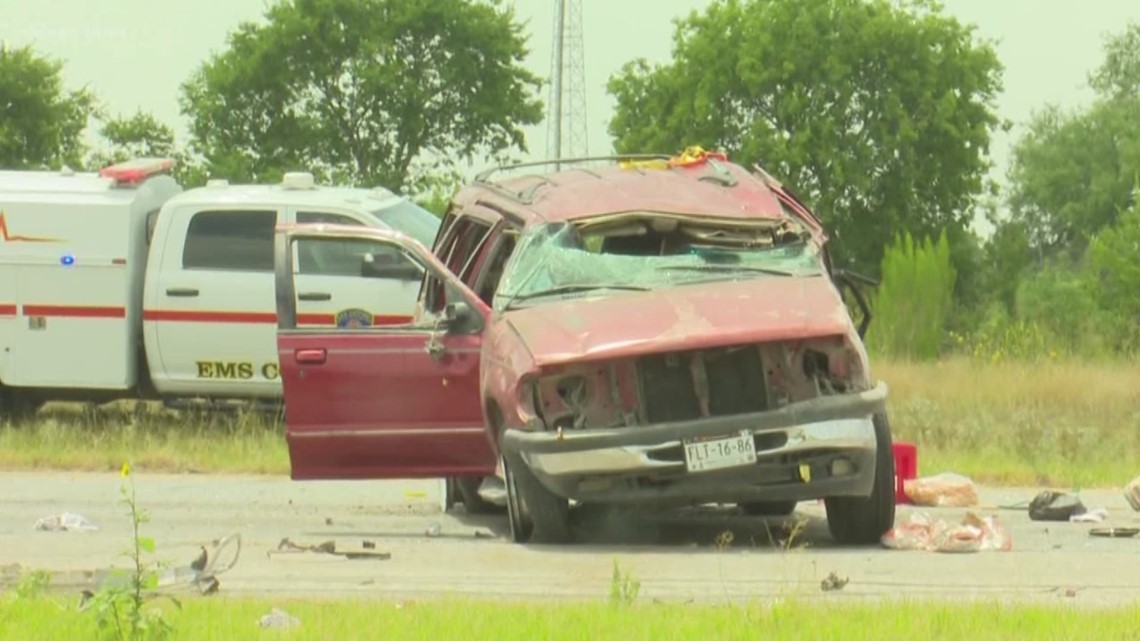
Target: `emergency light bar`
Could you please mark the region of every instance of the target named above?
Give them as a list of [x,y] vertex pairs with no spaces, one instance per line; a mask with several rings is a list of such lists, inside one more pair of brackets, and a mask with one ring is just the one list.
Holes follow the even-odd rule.
[[120,184],[135,184],[143,182],[148,177],[168,172],[175,166],[174,158],[139,158],[132,160],[107,166],[100,170],[99,176],[103,178],[109,178]]

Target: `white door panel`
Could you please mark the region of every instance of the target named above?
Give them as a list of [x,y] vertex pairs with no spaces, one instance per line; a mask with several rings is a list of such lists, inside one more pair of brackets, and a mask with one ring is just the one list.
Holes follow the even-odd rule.
[[280,393],[277,359],[272,247],[274,229],[281,215],[274,208],[252,207],[244,210],[186,209],[174,211],[156,287],[150,293],[144,318],[161,354],[161,374],[154,372],[156,385],[163,393],[232,397],[275,396]]

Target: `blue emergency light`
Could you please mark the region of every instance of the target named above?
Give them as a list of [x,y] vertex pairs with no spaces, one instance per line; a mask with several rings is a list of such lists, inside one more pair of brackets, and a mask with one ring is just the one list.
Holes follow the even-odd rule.
[[60,264],[64,266],[71,266],[74,264],[75,260],[74,256],[71,254],[64,254],[60,259]]

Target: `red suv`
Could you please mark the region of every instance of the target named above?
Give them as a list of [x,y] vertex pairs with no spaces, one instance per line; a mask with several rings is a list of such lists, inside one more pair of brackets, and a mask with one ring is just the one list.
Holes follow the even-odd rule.
[[[831,269],[825,229],[811,212],[762,169],[747,170],[716,154],[689,149],[680,157],[640,156],[560,162],[559,171],[491,180],[493,174],[555,163],[535,163],[490,169],[456,194],[431,251],[406,235],[380,229],[310,225],[279,229],[276,256],[279,355],[286,403],[286,432],[293,479],[363,479],[445,477],[471,510],[494,502],[494,479],[499,480],[514,541],[571,542],[570,503],[676,506],[729,502],[755,514],[790,514],[798,501],[823,498],[832,537],[844,544],[875,544],[894,522],[894,470],[884,382],[873,383],[862,337],[871,316],[851,276]],[[299,243],[358,252],[362,279],[389,278],[421,283],[414,319],[406,324],[378,324],[369,310],[344,310],[345,323],[334,329],[299,325],[293,264]],[[848,287],[865,315],[858,327],[840,293]]]

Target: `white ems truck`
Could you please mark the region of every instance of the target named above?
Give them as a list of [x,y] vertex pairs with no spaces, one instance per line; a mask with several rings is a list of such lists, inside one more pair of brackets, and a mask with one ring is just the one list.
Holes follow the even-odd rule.
[[[276,340],[273,232],[278,224],[314,222],[376,226],[402,231],[430,248],[439,228],[439,218],[408,200],[385,190],[316,186],[310,173],[290,173],[276,185],[232,185],[220,180],[186,191],[169,175],[173,160],[144,158],[107,167],[97,173],[0,170],[0,415],[26,412],[52,400],[102,402],[126,398],[161,400],[172,406],[189,399],[265,401],[275,406],[281,399]],[[367,253],[350,240],[334,248],[325,243],[297,248],[298,319],[306,325],[355,326],[405,321],[412,313],[421,281],[420,273],[403,273],[409,262]]]

